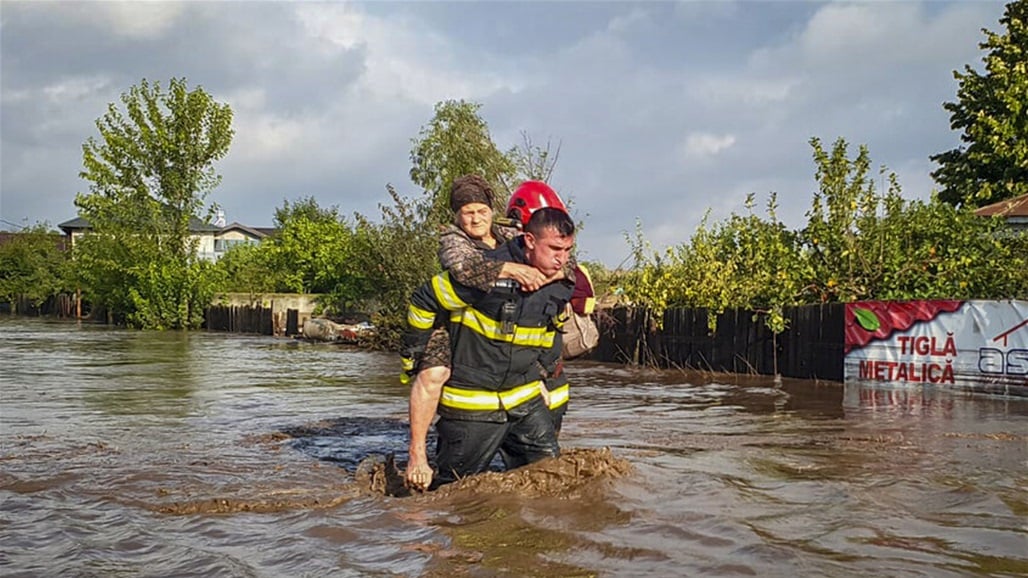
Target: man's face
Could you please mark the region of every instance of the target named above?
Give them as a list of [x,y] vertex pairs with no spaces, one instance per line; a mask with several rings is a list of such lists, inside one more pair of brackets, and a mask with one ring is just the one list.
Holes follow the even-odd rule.
[[559,271],[569,259],[570,252],[574,244],[574,236],[561,236],[555,227],[545,227],[538,237],[529,231],[524,234],[525,239],[526,255],[529,264],[540,270],[543,274],[550,276]]
[[469,203],[460,208],[458,215],[459,226],[473,239],[480,240],[488,235],[492,223],[493,211],[488,205],[481,203]]

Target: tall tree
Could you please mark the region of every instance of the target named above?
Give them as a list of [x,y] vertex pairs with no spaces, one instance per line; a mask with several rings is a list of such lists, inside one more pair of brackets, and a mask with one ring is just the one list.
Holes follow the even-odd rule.
[[76,195],[76,204],[93,229],[75,250],[84,291],[92,302],[133,325],[152,328],[185,328],[198,326],[214,287],[206,277],[208,266],[196,255],[196,239],[191,236],[190,225],[200,222],[206,196],[221,181],[212,164],[226,155],[233,136],[231,108],[218,102],[200,87],[190,91],[184,79],[171,79],[166,93],[158,83],[151,84],[145,80],[120,96],[123,109],[111,102],[105,115],[96,121],[100,139],[90,137],[83,146],[84,169],[79,175],[91,183],[89,193]]
[[942,188],[939,194],[940,199],[955,206],[981,206],[1028,193],[1028,0],[1016,0],[1007,4],[1004,16],[999,20],[1007,29],[1007,34],[998,34],[982,29],[988,39],[978,46],[989,53],[983,58],[986,74],[980,74],[968,65],[963,73],[955,71],[954,76],[958,81],[958,102],[946,102],[943,107],[951,113],[951,129],[962,131],[963,146],[929,157],[940,167],[931,175]]
[[[490,135],[487,124],[477,113],[482,105],[461,100],[448,100],[436,104],[434,116],[428,124],[422,127],[418,137],[412,139],[413,146],[410,156],[412,163],[410,174],[411,180],[423,189],[431,199],[428,218],[431,223],[446,223],[452,219],[452,212],[449,207],[449,192],[453,180],[462,175],[474,173],[480,175],[493,185],[499,196],[503,196],[507,189],[505,185],[515,172],[516,167],[509,155],[502,152],[495,144]],[[505,203],[507,198],[499,198],[496,203]]]

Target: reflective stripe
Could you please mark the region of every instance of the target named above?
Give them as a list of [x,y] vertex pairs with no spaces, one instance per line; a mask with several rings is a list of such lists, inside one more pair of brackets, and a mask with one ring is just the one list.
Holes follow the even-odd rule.
[[401,357],[401,363],[403,371],[408,371],[413,370],[414,366],[414,358]]
[[460,311],[456,311],[451,314],[450,321],[464,326],[492,340],[512,343],[516,345],[531,347],[550,348],[553,344],[555,332],[544,327],[523,327],[514,325],[512,333],[504,333],[500,323],[476,310],[471,308]]
[[553,321],[555,326],[557,330],[562,330],[567,321],[570,317],[568,312],[572,311],[570,302],[561,313],[554,317]]
[[432,312],[419,308],[411,304],[408,309],[407,321],[409,325],[417,329],[425,330],[431,328],[434,322],[435,316]]
[[568,402],[569,398],[569,383],[557,388],[557,389],[550,391],[550,398],[549,409],[555,409]]
[[447,386],[443,387],[439,403],[445,406],[457,409],[477,411],[491,411],[514,408],[540,394],[541,381],[534,381],[527,384],[511,389],[499,392],[492,391],[463,389]]
[[596,299],[593,297],[587,297],[583,309],[583,313],[586,315],[590,314],[594,311],[596,304]]
[[588,315],[594,312],[596,304],[594,285],[591,278],[591,275],[586,267],[582,264],[578,264],[579,271],[583,273],[589,285],[589,288],[593,295],[586,298],[583,307],[583,314]]
[[453,286],[448,272],[444,272],[433,277],[432,282],[435,298],[446,310],[455,311],[466,307],[469,305],[459,298],[456,293]]

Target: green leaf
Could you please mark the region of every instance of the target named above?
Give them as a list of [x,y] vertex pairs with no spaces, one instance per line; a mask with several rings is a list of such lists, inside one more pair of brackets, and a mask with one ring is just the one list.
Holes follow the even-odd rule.
[[877,331],[881,326],[880,321],[874,312],[861,308],[854,308],[854,316],[861,327],[870,332]]

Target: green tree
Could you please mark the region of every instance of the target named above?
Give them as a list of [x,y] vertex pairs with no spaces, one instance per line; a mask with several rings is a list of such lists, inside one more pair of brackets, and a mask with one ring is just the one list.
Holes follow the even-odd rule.
[[1016,295],[1025,271],[1025,257],[1016,254],[1016,237],[1003,232],[1003,223],[997,219],[985,219],[975,216],[969,207],[954,208],[934,196],[928,202],[904,200],[895,174],[888,174],[889,188],[883,193],[877,192],[869,175],[871,162],[866,147],[861,146],[856,159],[848,159],[846,140],[838,139],[830,152],[823,149],[818,139],[812,139],[819,189],[807,214],[808,223],[801,236],[805,256],[809,261],[808,289],[822,301],[851,301],[871,299],[1006,298]]
[[368,309],[375,312],[374,320],[377,330],[378,346],[395,349],[399,344],[401,336],[406,327],[407,307],[411,293],[440,270],[437,255],[439,243],[438,226],[428,219],[432,200],[426,197],[412,200],[401,197],[392,186],[386,186],[392,205],[380,205],[381,221],[376,223],[358,213],[355,235],[358,249],[354,254],[357,266],[368,275],[368,285],[375,288],[373,300],[364,302]]
[[412,139],[410,179],[422,188],[431,201],[428,206],[427,220],[438,225],[452,221],[452,212],[449,207],[449,194],[453,179],[466,174],[479,174],[492,184],[498,195],[496,209],[502,210],[506,203],[507,185],[515,173],[516,167],[514,161],[497,147],[490,135],[487,123],[477,114],[482,105],[461,100],[450,100],[437,103],[434,117],[421,130],[418,137]]
[[[820,296],[822,301],[851,301],[869,297],[875,270],[880,263],[866,243],[878,241],[874,238],[881,198],[877,193],[871,173],[871,159],[866,146],[860,146],[856,159],[848,158],[848,144],[843,138],[837,139],[830,151],[825,150],[819,138],[811,138],[810,143],[814,151],[818,189],[814,194],[811,206],[807,213],[808,223],[802,234],[812,272],[811,286]],[[890,203],[902,205],[898,187],[890,190]],[[890,181],[894,183],[894,175],[890,175]]]
[[[145,80],[120,96],[124,111],[113,103],[96,123],[100,140],[90,137],[83,146],[84,169],[79,175],[91,183],[89,193],[76,195],[76,204],[93,229],[75,246],[76,265],[84,291],[93,304],[134,326],[150,328],[197,328],[215,289],[209,262],[201,262],[197,254],[197,240],[190,231],[205,224],[200,217],[207,195],[221,181],[212,164],[226,155],[233,136],[231,107],[217,102],[200,87],[190,91],[184,79],[171,79],[166,93],[158,83],[151,84]],[[209,222],[211,211],[204,216]]]
[[776,332],[784,329],[783,306],[797,303],[803,296],[802,280],[806,275],[806,264],[801,257],[796,234],[790,231],[778,220],[776,196],[772,195],[767,205],[767,221],[754,213],[754,198],[751,194],[746,201],[747,215],[732,214],[726,221],[710,224],[706,216],[688,243],[667,250],[664,255],[649,255],[648,247],[638,229],[634,246],[637,263],[642,263],[620,281],[628,300],[645,304],[659,316],[665,309],[673,307],[693,307],[710,309],[708,321],[713,330],[717,314],[729,308],[747,308],[766,315],[765,322]]
[[259,244],[244,243],[230,246],[217,262],[216,269],[220,272],[221,280],[219,287],[222,292],[233,292],[248,293],[252,298],[260,294],[275,292],[277,288],[276,281],[278,276],[270,262],[271,253],[263,243]]
[[355,250],[353,229],[339,213],[336,207],[322,208],[312,196],[290,204],[287,200],[275,213],[276,234],[261,244],[261,249],[267,251],[269,266],[275,271],[278,289],[291,292],[329,294],[346,306],[361,299],[370,290],[366,283],[366,273],[358,268],[354,259]]
[[958,82],[957,102],[946,102],[943,107],[950,112],[951,129],[961,131],[963,146],[929,157],[940,166],[931,175],[942,188],[939,198],[953,205],[981,206],[1028,193],[1028,0],[1016,0],[1007,4],[1004,16],[999,21],[1008,29],[1005,35],[982,29],[988,39],[978,46],[989,53],[983,58],[986,74],[980,74],[967,65],[963,73],[955,70],[954,75]]
[[25,299],[38,306],[51,297],[69,289],[67,261],[67,254],[62,248],[62,239],[60,234],[50,232],[45,224],[39,224],[10,236],[4,243],[0,244],[0,300],[12,302],[20,298]]

